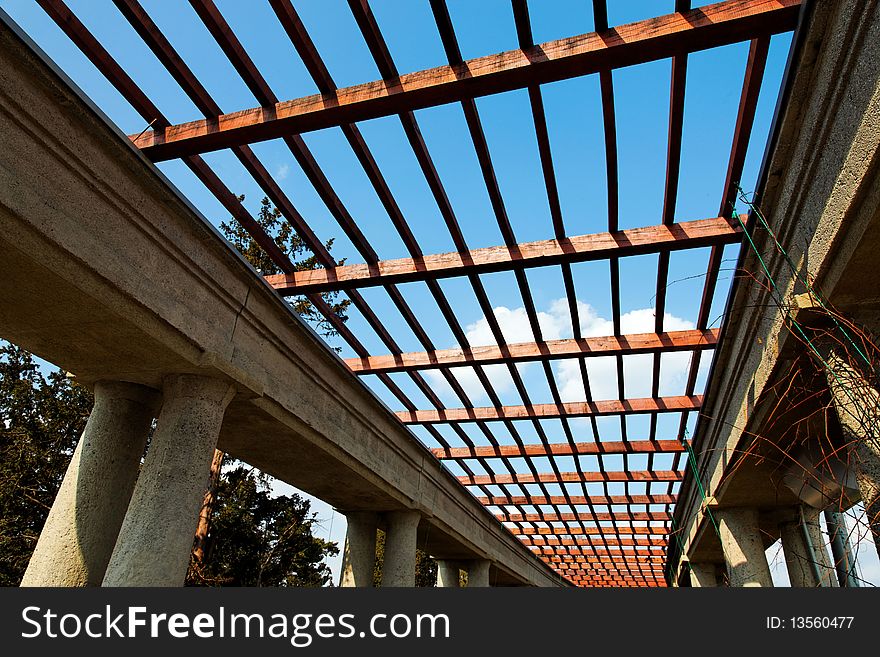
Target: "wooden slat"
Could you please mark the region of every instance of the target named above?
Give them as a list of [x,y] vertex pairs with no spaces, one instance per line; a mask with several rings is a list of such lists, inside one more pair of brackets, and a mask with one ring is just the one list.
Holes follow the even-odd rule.
[[532,536],[563,536],[611,534],[628,535],[665,536],[670,532],[665,526],[651,526],[619,527],[532,527],[521,528],[517,527],[508,528],[513,535]]
[[555,563],[602,564],[609,566],[632,565],[641,563],[647,566],[654,564],[665,562],[665,557],[659,555],[644,557],[632,557],[623,561],[606,558],[601,558],[593,556],[571,555],[566,554],[556,555],[547,555],[541,554],[538,558],[548,563]]
[[284,275],[267,276],[266,280],[282,295],[302,294],[434,279],[605,259],[612,255],[627,256],[738,243],[742,236],[738,221],[717,217],[674,224],[670,226],[657,225],[625,230],[518,244],[514,247],[504,246],[487,247],[463,252],[455,252],[381,261],[371,264],[354,264],[325,269],[306,270]]
[[[676,494],[633,495],[625,496],[621,495],[601,496],[572,496],[570,504],[579,505],[620,505],[675,504],[677,498]],[[558,505],[567,504],[566,498],[561,496],[494,496],[477,498],[482,504],[496,506],[539,505]]]
[[793,29],[796,24],[800,0],[730,0],[690,11],[653,18],[599,33],[593,33],[545,43],[525,50],[516,50],[485,57],[338,90],[332,94],[320,94],[148,132],[133,141],[156,161],[326,128],[458,101],[670,57],[676,54],[711,48]]
[[539,546],[589,546],[598,545],[598,540],[607,545],[612,546],[631,547],[635,546],[647,548],[651,550],[663,550],[667,544],[666,539],[642,538],[633,539],[610,537],[602,537],[598,538],[588,537],[581,537],[569,539],[552,536],[545,537],[541,536],[518,536],[518,540],[528,545]]
[[587,472],[561,472],[558,477],[555,473],[541,473],[536,477],[530,474],[518,474],[469,475],[458,477],[459,482],[466,486],[485,485],[518,484],[548,483],[613,482],[668,482],[681,481],[684,473],[680,471],[636,471],[628,470],[626,471]]
[[[571,573],[581,573],[587,575],[605,573],[616,573],[627,567],[632,565],[623,563],[616,565],[607,566],[600,564],[556,563],[550,566],[556,570]],[[659,566],[646,567],[642,570],[646,575],[657,574],[663,574],[663,567]]]
[[664,552],[658,548],[641,546],[635,547],[631,546],[625,547],[615,546],[607,548],[586,548],[578,546],[527,545],[528,549],[538,556],[558,556],[563,554],[573,556],[592,556],[603,555],[618,560],[635,564],[646,559],[664,557]]
[[486,365],[510,362],[526,362],[583,357],[598,357],[619,354],[630,355],[712,348],[718,341],[718,329],[677,331],[659,334],[649,333],[546,341],[542,343],[526,343],[508,344],[504,348],[494,345],[474,347],[467,349],[451,349],[346,359],[346,363],[354,373],[365,375],[381,372],[395,372],[463,366],[477,364]]
[[396,413],[399,419],[406,424],[426,424],[543,418],[580,417],[659,412],[678,412],[699,410],[702,400],[702,395],[630,399],[626,400],[606,400],[590,402],[569,402],[561,404],[533,404],[529,406],[515,406],[464,408],[454,408],[439,410],[400,411]]
[[532,523],[539,522],[572,522],[578,520],[587,522],[602,521],[648,521],[659,522],[672,520],[672,514],[668,512],[649,512],[613,513],[598,512],[594,515],[587,513],[546,513],[542,514],[532,513],[496,513],[494,517],[503,522],[528,522]]
[[435,448],[431,451],[440,459],[458,459],[481,458],[553,456],[589,455],[633,453],[675,453],[685,451],[682,442],[671,440],[660,440],[658,441],[644,441],[582,442],[574,444],[574,449],[570,443],[554,443],[549,445],[549,449],[542,444],[512,445]]

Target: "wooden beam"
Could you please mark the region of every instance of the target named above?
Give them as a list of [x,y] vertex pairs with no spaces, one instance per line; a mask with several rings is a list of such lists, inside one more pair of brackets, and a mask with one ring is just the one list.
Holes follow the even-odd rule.
[[645,547],[653,550],[666,548],[667,543],[666,539],[646,538],[627,539],[610,536],[596,538],[590,537],[582,537],[569,539],[552,536],[545,537],[541,536],[521,536],[517,538],[526,545],[543,546],[599,546],[603,545],[616,546],[634,546]]
[[494,515],[500,522],[528,522],[532,523],[543,522],[581,522],[608,521],[621,522],[638,521],[642,522],[646,521],[663,522],[672,520],[672,514],[665,512],[595,513],[595,517],[589,513],[554,513],[541,514],[533,513],[499,513]]
[[653,526],[619,527],[530,527],[525,528],[513,527],[508,527],[509,531],[515,535],[532,536],[551,536],[600,535],[608,537],[622,535],[666,536],[670,531],[664,526],[651,525]]
[[454,252],[382,261],[370,264],[354,264],[267,276],[266,280],[282,295],[294,295],[451,277],[605,259],[612,255],[626,256],[737,243],[741,240],[742,230],[737,220],[716,217],[667,225],[659,225],[518,244],[514,248],[504,245]]
[[581,496],[571,496],[567,498],[563,496],[506,496],[476,497],[482,504],[494,506],[541,505],[564,505],[568,504],[581,505],[646,505],[675,504],[678,496],[674,494],[659,495],[653,494],[651,495],[633,495],[591,496],[587,497]]
[[790,30],[796,25],[800,0],[730,0],[687,12],[670,14],[603,31],[549,42],[521,50],[516,50],[338,90],[151,131],[133,139],[151,160],[158,161],[311,131],[483,96],[656,60]]
[[522,343],[471,347],[467,349],[450,349],[346,359],[346,363],[353,372],[361,375],[474,365],[486,365],[510,362],[527,362],[584,357],[600,357],[618,354],[629,355],[702,349],[709,349],[717,344],[719,329],[714,329],[688,330],[659,333],[648,333],[545,341],[540,343]]
[[591,564],[603,564],[611,566],[625,566],[638,567],[639,564],[647,565],[665,562],[666,558],[658,555],[643,557],[633,557],[629,559],[617,560],[592,556],[561,554],[548,555],[542,554],[538,558],[548,563],[568,563]]
[[[618,566],[614,565],[611,566],[569,563],[557,563],[550,566],[557,570],[572,573],[581,573],[585,575],[608,573],[618,573],[627,571],[627,565],[622,564]],[[662,566],[658,566],[644,567],[636,571],[647,575],[656,574],[661,574],[664,572]]]
[[551,443],[546,446],[542,444],[510,445],[433,448],[432,452],[441,460],[446,459],[498,458],[515,457],[557,456],[650,453],[676,453],[685,451],[684,444],[676,440],[667,440],[651,441],[644,440],[640,441],[579,442],[573,445],[569,443]]
[[526,545],[536,556],[559,556],[563,555],[572,556],[594,556],[603,555],[607,557],[630,562],[634,564],[645,559],[658,558],[665,558],[665,553],[652,547],[612,547],[606,548],[600,547],[594,547],[535,545]]
[[536,477],[531,474],[502,474],[458,476],[459,482],[466,486],[496,485],[505,484],[559,483],[602,482],[668,482],[681,481],[684,473],[680,471],[607,471],[605,472],[561,472],[559,477],[554,473],[541,473]]
[[440,409],[436,410],[399,411],[395,414],[404,424],[426,424],[549,418],[566,418],[658,412],[678,412],[699,410],[702,402],[702,395],[631,399],[625,400],[606,400],[590,402],[571,402],[560,404],[533,404],[529,406],[514,406]]

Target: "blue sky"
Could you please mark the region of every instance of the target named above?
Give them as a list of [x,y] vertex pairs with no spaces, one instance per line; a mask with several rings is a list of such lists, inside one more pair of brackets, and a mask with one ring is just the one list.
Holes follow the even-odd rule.
[[[718,215],[749,44],[738,44],[688,56],[681,171],[675,217],[680,222]],[[660,223],[665,175],[670,76],[669,59],[613,71],[620,177],[620,227],[627,228]],[[597,75],[542,86],[565,226],[570,236],[604,231],[608,223],[602,114]],[[516,91],[477,100],[499,184],[518,241],[551,239],[553,231],[526,91]],[[459,104],[421,110],[415,114],[470,248],[503,244]],[[452,242],[396,116],[358,124],[412,230],[426,253],[452,251]],[[173,123],[202,117],[109,0],[67,0],[71,8]],[[409,255],[340,130],[330,129],[303,135],[306,142],[350,213],[383,260]],[[190,7],[183,1],[141,0],[145,8],[226,113],[258,104]],[[217,0],[217,5],[279,99],[290,99],[318,92],[266,1]],[[32,0],[0,0],[2,7],[125,133],[138,133],[146,127],[140,117]],[[294,3],[338,87],[376,80],[379,74],[344,0],[304,0]],[[445,57],[427,0],[374,0],[371,5],[400,73],[444,65]],[[334,257],[362,261],[282,142],[276,139],[252,147],[321,239],[335,238]],[[517,48],[518,41],[508,0],[449,0],[449,10],[465,59]],[[671,255],[667,304],[667,330],[695,325],[709,249]],[[657,256],[639,256],[621,260],[621,302],[626,332],[652,331]],[[755,185],[791,36],[774,36],[741,184],[748,191]],[[593,31],[591,3],[581,0],[529,2],[534,39],[541,42]],[[573,269],[585,334],[607,335],[611,306],[608,264],[576,264]],[[528,278],[546,337],[571,337],[570,319],[558,300],[565,296],[559,267],[529,270]],[[512,272],[481,276],[506,338],[513,342],[533,341]],[[460,278],[440,282],[474,345],[493,341],[471,287]],[[422,282],[398,286],[438,349],[458,345]],[[229,215],[182,163],[169,161],[158,167],[216,225]],[[232,190],[247,196],[246,205],[255,212],[263,193],[229,151],[205,154],[205,159]],[[423,350],[384,290],[372,288],[362,293],[405,352]],[[609,21],[612,26],[672,12],[673,0],[609,2]],[[650,358],[627,357],[625,381],[627,397],[649,396]],[[689,354],[663,356],[661,393],[682,395]],[[597,398],[616,396],[613,360],[595,359],[589,372]],[[727,294],[737,247],[728,247],[710,318],[716,326]],[[551,401],[546,380],[539,366],[521,365],[519,369],[535,402]],[[348,325],[374,355],[388,351],[357,311],[352,310]],[[576,370],[561,364],[553,366],[564,398],[576,400],[584,387]],[[504,368],[486,368],[504,404],[522,404]],[[462,368],[458,377],[477,406],[490,403],[472,373]],[[461,404],[439,375],[425,375],[443,401],[453,407]],[[406,375],[391,375],[421,409],[430,405]],[[344,535],[344,518],[318,503],[335,539]],[[558,459],[560,470],[596,469],[587,459]],[[403,408],[380,383],[364,379],[394,411]],[[674,437],[679,417],[661,417],[659,438]],[[600,420],[603,441],[619,438],[619,421]],[[628,418],[629,437],[646,437],[647,419]],[[516,424],[527,443],[538,440],[532,424]],[[551,438],[562,436],[556,420],[542,422]],[[341,341],[330,341],[347,357],[355,354]],[[654,463],[657,470],[670,467],[662,456]],[[436,445],[424,431],[415,431],[430,446]],[[461,444],[450,431],[441,429],[453,444]]]

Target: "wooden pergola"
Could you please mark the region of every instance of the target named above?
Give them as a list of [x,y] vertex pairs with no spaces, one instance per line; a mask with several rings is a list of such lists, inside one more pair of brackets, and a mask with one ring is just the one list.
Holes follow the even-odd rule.
[[[258,102],[260,107],[225,114],[137,0],[112,1],[204,117],[174,126],[62,0],[37,2],[151,127],[131,140],[154,162],[179,158],[259,244],[283,273],[266,278],[281,295],[306,297],[357,356],[345,360],[354,375],[375,377],[401,404],[400,422],[423,427],[436,443],[436,458],[457,464],[465,474],[458,477],[534,554],[579,586],[665,586],[664,565],[677,487],[686,471],[686,425],[703,401],[696,388],[701,358],[718,343],[724,331],[708,327],[724,246],[741,241],[740,220],[732,214],[752,129],[772,35],[795,29],[801,0],[732,0],[692,9],[689,0],[675,0],[672,14],[609,28],[605,0],[592,0],[595,32],[534,45],[526,0],[512,0],[519,49],[464,62],[445,0],[429,0],[449,64],[408,74],[399,73],[367,0],[349,0],[350,9],[383,79],[347,88],[338,88],[290,0],[267,0],[321,93],[293,100],[279,100],[212,0],[190,0],[197,14]],[[750,44],[724,186],[718,199],[718,216],[675,221],[682,143],[686,73],[689,53],[742,42]],[[664,202],[661,216],[646,218],[643,228],[619,229],[617,134],[612,70],[663,59],[672,60]],[[596,74],[600,82],[607,186],[607,231],[595,234],[569,236],[564,225],[542,93],[543,84]],[[527,90],[552,222],[550,239],[521,244],[508,216],[475,98],[515,90]],[[460,102],[503,245],[474,249],[468,245],[419,126],[415,110]],[[424,253],[358,127],[359,122],[379,117],[397,117],[441,216],[456,250],[450,253]],[[330,127],[340,128],[410,256],[382,261],[314,158],[300,134]],[[363,260],[340,265],[252,149],[251,143],[280,138]],[[300,272],[202,157],[202,153],[229,148],[314,254],[322,268]],[[671,252],[712,247],[694,329],[667,332],[664,321]],[[620,258],[657,254],[655,325],[651,333],[624,334],[621,325]],[[582,336],[572,266],[589,260],[609,263],[613,334],[601,337]],[[526,272],[532,268],[553,266],[562,273],[573,330],[572,339],[545,340]],[[481,274],[512,271],[535,340],[509,345],[496,318]],[[495,345],[471,346],[452,299],[437,282],[453,276],[467,281],[491,329]],[[459,345],[452,349],[438,349],[397,286],[422,281]],[[405,354],[383,321],[360,293],[370,287],[383,288],[423,348]],[[385,346],[386,353],[370,353],[356,334],[336,316],[321,294],[330,291],[344,293]],[[624,356],[653,355],[651,397],[627,399],[624,393]],[[661,356],[675,351],[692,353],[684,395],[660,396]],[[613,399],[593,399],[587,365],[591,357],[615,358],[618,395]],[[563,359],[577,362],[584,385],[584,402],[564,402],[551,364]],[[504,406],[484,368],[505,365],[522,403]],[[552,398],[540,401],[528,390],[517,364],[540,363]],[[459,367],[473,368],[492,405],[477,408],[454,374]],[[438,370],[460,401],[458,408],[445,406],[423,373]],[[596,418],[608,415],[621,418],[621,440],[602,440]],[[648,435],[629,440],[625,419],[630,414],[646,414],[651,422]],[[431,404],[420,409],[390,375],[403,373]],[[596,470],[562,471],[556,458],[596,458]],[[681,417],[677,436],[658,436],[658,416],[667,412]],[[558,418],[565,440],[551,439],[540,420]],[[515,422],[531,422],[539,442],[525,441]],[[655,468],[656,454],[673,454],[672,469]],[[647,455],[646,469],[630,468],[631,455]],[[590,436],[571,425],[574,418],[587,418]],[[514,440],[501,442],[492,429],[500,425]],[[461,446],[451,444],[439,427],[451,429]],[[622,470],[605,467],[611,456],[622,459]],[[623,483],[624,494],[612,494],[608,483]],[[602,485],[605,494],[590,494],[587,484]]]

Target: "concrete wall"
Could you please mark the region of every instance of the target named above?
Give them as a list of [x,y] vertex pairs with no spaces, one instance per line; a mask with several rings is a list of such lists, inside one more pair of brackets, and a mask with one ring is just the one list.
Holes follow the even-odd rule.
[[[875,0],[837,0],[815,2],[792,83],[790,99],[781,117],[778,139],[766,165],[767,178],[759,191],[761,208],[802,275],[807,275],[830,301],[859,321],[880,329],[880,271],[876,260],[880,245],[880,48],[880,4]],[[755,430],[764,409],[754,407],[776,372],[780,354],[796,347],[794,338],[784,324],[785,316],[767,290],[744,277],[735,284],[726,320],[725,335],[717,354],[707,396],[694,440],[706,493],[721,500],[734,477],[722,481],[736,455],[751,439],[743,430]],[[697,548],[708,523],[701,520],[699,492],[688,472],[676,511],[676,524],[684,527],[685,553]],[[804,291],[766,233],[757,230],[755,241],[785,299]],[[744,268],[762,278],[760,261],[750,251],[743,260]]]

